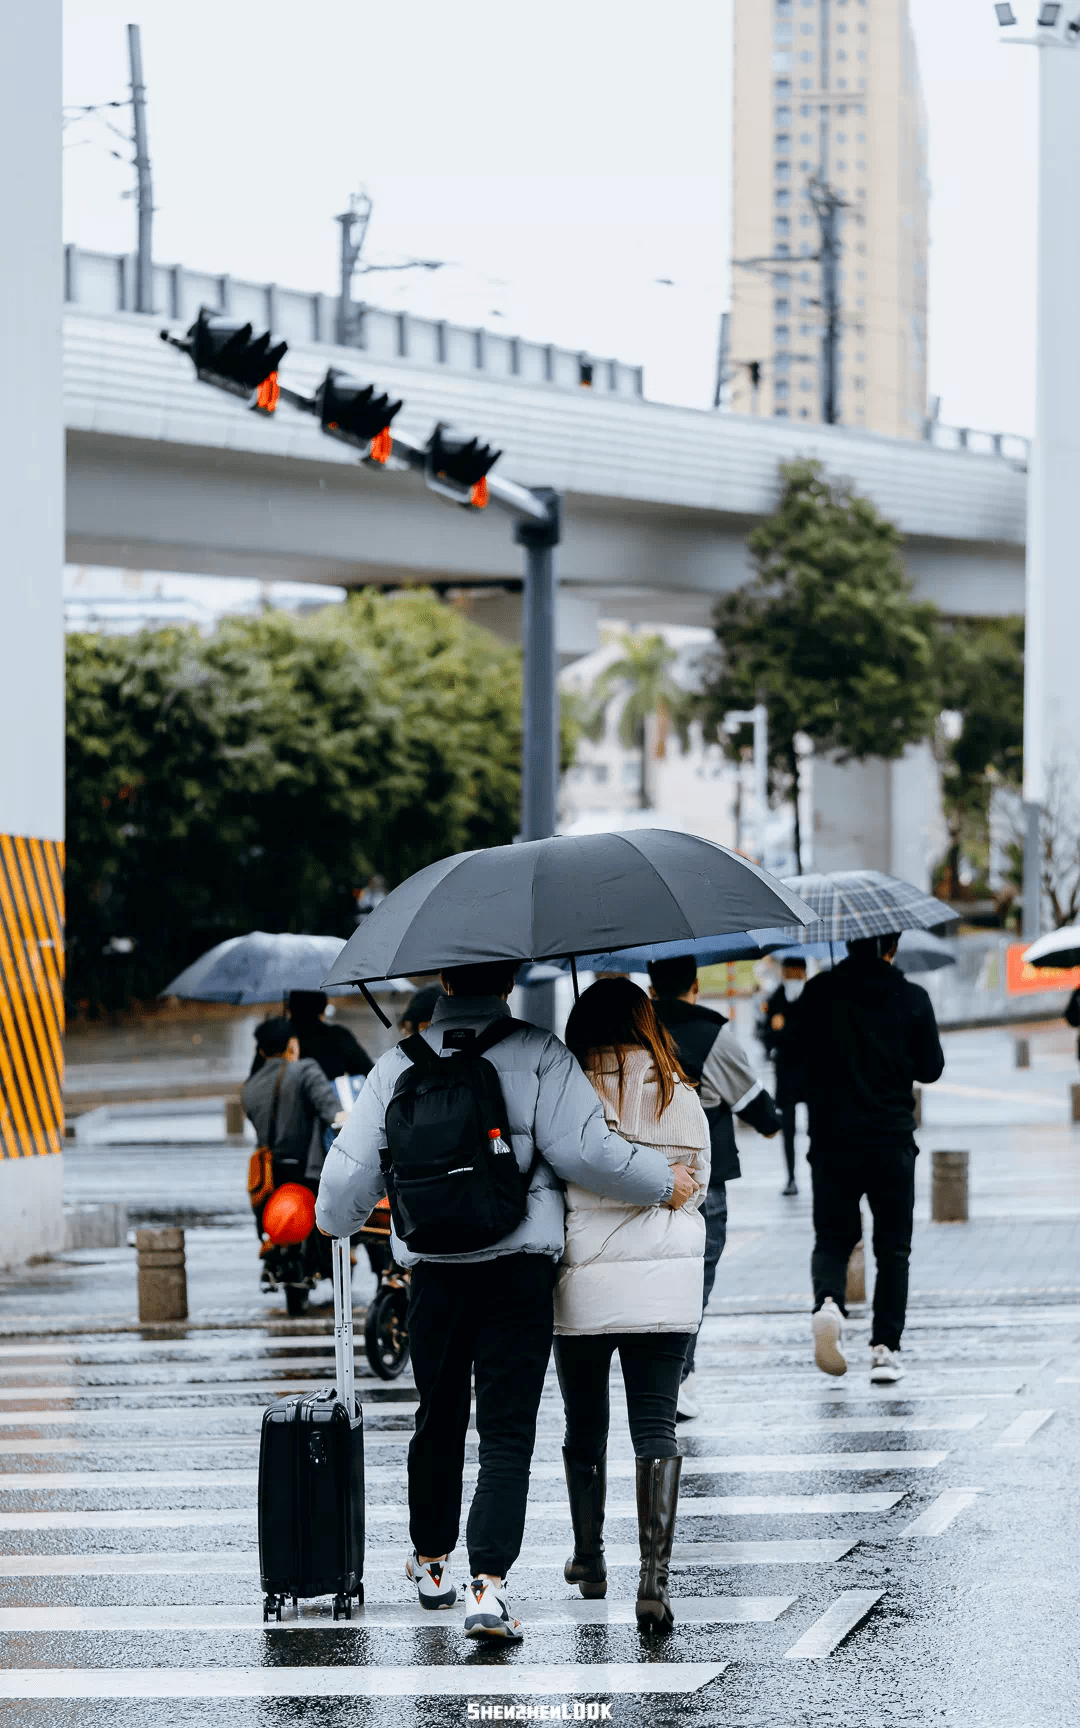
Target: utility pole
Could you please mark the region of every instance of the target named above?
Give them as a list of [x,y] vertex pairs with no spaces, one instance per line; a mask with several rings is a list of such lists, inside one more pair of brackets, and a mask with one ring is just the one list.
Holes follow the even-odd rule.
[[365,189],[351,196],[349,209],[336,217],[341,229],[340,270],[340,284],[336,337],[339,346],[359,346],[362,327],[363,308],[354,306],[352,300],[352,282],[363,247],[372,211],[372,201]]
[[825,179],[819,177],[810,182],[808,192],[819,222],[821,274],[821,302],[824,314],[824,326],[822,342],[822,421],[827,424],[837,424],[839,420],[838,399],[838,357],[841,329],[841,314],[838,270],[840,250],[838,212],[848,207],[846,201],[830,187]]
[[728,711],[724,717],[723,728],[731,736],[744,725],[753,724],[753,762],[756,814],[757,861],[764,865],[768,811],[768,711],[765,704],[757,702],[752,709]]
[[138,231],[136,261],[135,311],[146,314],[153,312],[153,270],[152,257],[153,194],[147,129],[146,94],[143,78],[140,25],[128,23],[128,39],[131,98],[134,127],[135,164],[137,176],[137,211]]

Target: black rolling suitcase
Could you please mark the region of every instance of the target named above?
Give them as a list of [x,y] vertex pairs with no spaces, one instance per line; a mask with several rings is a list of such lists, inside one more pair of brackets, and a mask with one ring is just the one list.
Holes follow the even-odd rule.
[[275,1615],[279,1621],[286,1600],[333,1594],[333,1616],[350,1618],[353,1598],[362,1603],[365,1526],[363,1424],[355,1394],[352,1326],[350,1245],[348,1239],[333,1240],[336,1388],[283,1398],[265,1410],[261,1434],[258,1491],[258,1524],[261,1587],[264,1593],[264,1621]]

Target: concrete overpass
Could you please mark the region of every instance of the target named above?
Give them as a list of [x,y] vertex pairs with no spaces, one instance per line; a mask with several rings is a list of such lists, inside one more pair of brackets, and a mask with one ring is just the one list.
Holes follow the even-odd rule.
[[[632,389],[601,389],[346,349],[310,340],[289,348],[282,381],[309,390],[332,363],[362,375],[405,400],[395,425],[403,435],[425,442],[436,419],[451,420],[504,449],[499,472],[525,483],[558,487],[567,503],[559,572],[567,600],[636,621],[707,622],[713,598],[746,578],[745,534],[774,506],[780,462],[809,455],[852,481],[905,533],[904,558],[918,590],[948,612],[994,614],[1023,611],[1026,473],[1020,460],[828,428],[694,411],[647,402]],[[67,434],[67,554],[70,562],[342,583],[458,582],[500,585],[521,578],[521,555],[504,520],[461,512],[430,494],[415,476],[362,470],[349,450],[322,436],[315,421],[284,408],[270,421],[196,381],[188,363],[158,339],[162,320],[67,306],[64,325],[65,411]]]

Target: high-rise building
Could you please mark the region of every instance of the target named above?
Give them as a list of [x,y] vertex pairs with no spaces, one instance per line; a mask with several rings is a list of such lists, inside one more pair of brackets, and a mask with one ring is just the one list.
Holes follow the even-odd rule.
[[[928,196],[925,114],[907,0],[735,0],[734,109],[733,295],[728,351],[731,408],[739,412],[816,421],[827,419],[892,435],[921,437],[926,416]],[[836,277],[835,414],[826,409],[828,270],[822,259],[828,232],[827,205],[836,202]]]

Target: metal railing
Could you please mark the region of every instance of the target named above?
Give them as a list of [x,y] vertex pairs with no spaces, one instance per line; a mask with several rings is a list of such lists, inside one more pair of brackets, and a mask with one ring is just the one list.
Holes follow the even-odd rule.
[[[352,308],[359,349],[373,360],[400,361],[569,390],[589,389],[597,394],[640,399],[643,395],[643,369],[624,362],[505,335],[480,327],[468,327],[365,304]],[[201,305],[271,330],[292,345],[337,344],[339,300],[335,295],[302,291],[169,265],[153,265],[153,317],[186,324],[193,322]],[[66,303],[96,313],[136,312],[135,256],[99,253],[67,245],[64,256],[64,289]]]

